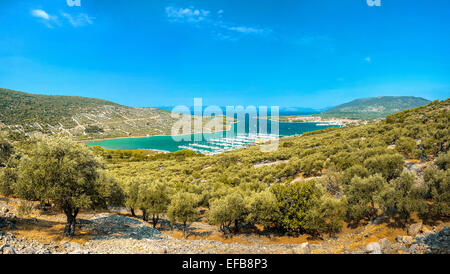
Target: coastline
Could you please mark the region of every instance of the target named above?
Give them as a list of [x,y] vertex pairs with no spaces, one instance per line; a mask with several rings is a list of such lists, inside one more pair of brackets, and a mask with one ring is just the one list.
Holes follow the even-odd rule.
[[227,125],[228,128],[224,130],[217,131],[211,132],[200,132],[188,134],[165,135],[141,135],[122,137],[113,137],[96,139],[88,140],[80,140],[80,142],[88,143],[92,142],[96,142],[108,140],[123,139],[132,139],[143,138],[160,137],[183,136],[198,134],[214,134],[219,133],[226,132],[230,130],[232,124],[236,124],[238,122],[232,122]]
[[366,124],[367,122],[363,120],[352,119],[342,118],[323,118],[319,116],[280,116],[280,118],[283,117],[285,118],[282,120],[278,120],[279,122],[290,123],[324,123],[335,124],[343,126],[350,124]]
[[[226,124],[226,129],[212,132],[201,132],[189,134],[165,135],[153,135],[149,136],[145,135],[140,135],[123,137],[103,138],[99,138],[91,140],[86,140],[82,141],[88,146],[91,147],[96,146],[105,147],[112,147],[107,150],[116,150],[120,151],[133,150],[143,150],[156,152],[160,152],[165,153],[172,151],[170,144],[167,148],[163,145],[164,149],[160,146],[156,146],[155,149],[147,148],[134,148],[136,147],[128,148],[119,148],[115,145],[107,143],[103,143],[103,141],[114,140],[122,140],[118,142],[136,142],[132,139],[138,139],[142,138],[142,141],[149,140],[149,142],[154,142],[146,138],[157,137],[163,137],[168,138],[178,136],[190,136],[202,134],[217,134],[226,133],[233,129],[232,125],[239,123],[236,121]],[[295,124],[311,124],[317,126],[322,126],[316,121],[307,121],[305,122],[292,122]],[[280,134],[280,139],[286,137],[293,136],[295,135],[284,135],[284,136]],[[276,121],[277,119],[264,118],[267,121]],[[285,124],[289,124],[291,122],[280,122]],[[158,139],[152,139],[158,142],[162,142]],[[337,126],[331,124],[327,126]],[[161,141],[165,142],[166,138]],[[336,125],[339,126],[345,126],[343,125]]]
[[[184,136],[196,134],[213,134],[226,132],[230,130],[232,125],[238,123],[238,121],[234,121],[227,125],[228,128],[225,130],[210,132],[200,132],[188,134],[166,135],[139,135],[122,137],[118,137],[100,138],[89,140],[81,140],[79,141],[87,144],[93,142],[99,142],[108,140],[125,139],[133,139],[144,138],[159,137]],[[281,121],[278,119],[279,123],[316,123],[332,123],[338,120],[348,120],[346,119],[338,119],[340,118],[332,119],[325,119],[318,121],[317,120],[311,121],[295,121],[305,117],[305,116],[296,116],[292,120],[290,119],[286,121]],[[361,120],[351,120],[355,123],[362,122]],[[273,120],[270,116],[263,119],[269,120]],[[341,126],[344,126],[350,123],[342,123]],[[292,117],[290,116],[279,116],[282,117]],[[306,116],[306,117],[310,118],[312,116]],[[313,117],[316,118],[322,119],[319,117]]]

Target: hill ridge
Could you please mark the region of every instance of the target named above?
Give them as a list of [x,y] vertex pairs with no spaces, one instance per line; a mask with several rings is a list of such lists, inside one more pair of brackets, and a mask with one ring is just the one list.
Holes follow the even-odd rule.
[[428,104],[430,101],[421,97],[409,96],[377,96],[375,97],[359,98],[349,102],[339,105],[321,113],[321,116],[326,117],[346,118],[355,119],[377,119],[386,117],[388,115],[402,111],[406,109],[411,109]]
[[170,133],[170,126],[176,121],[171,116],[169,111],[151,108],[138,108],[126,106],[109,101],[101,99],[77,96],[35,94],[7,89],[0,88],[0,125],[28,135],[64,133],[82,139],[125,137],[129,136],[166,134]]

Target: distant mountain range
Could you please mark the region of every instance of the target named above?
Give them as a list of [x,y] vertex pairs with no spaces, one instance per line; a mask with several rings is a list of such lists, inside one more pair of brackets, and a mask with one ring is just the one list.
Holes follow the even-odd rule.
[[[363,120],[383,118],[390,114],[402,111],[402,110],[414,108],[428,104],[430,101],[420,97],[404,96],[378,96],[380,97],[363,98],[354,100],[350,102],[334,107],[330,107],[319,109],[296,107],[280,107],[279,112],[279,116],[292,116],[315,115],[319,115],[325,118],[340,118],[359,119]],[[194,108],[190,106],[188,111],[174,110],[179,112],[194,114]],[[171,111],[175,108],[173,106],[162,106],[157,108]],[[219,107],[225,115],[226,112],[226,107],[221,106]],[[268,115],[271,115],[269,108]],[[205,110],[206,106],[202,108]]]
[[[295,107],[280,107],[279,110],[279,115],[281,116],[285,116],[304,115],[319,114],[323,111],[330,108],[318,109],[309,108]],[[189,111],[185,111],[180,109],[176,109],[175,106],[159,106],[155,108],[171,111],[173,110],[177,112],[184,113],[189,113],[193,114],[194,112],[194,107],[190,106]],[[226,114],[226,107],[224,106],[219,106],[223,114]],[[208,106],[203,106],[201,110],[205,110]],[[268,115],[270,115],[270,107],[268,107]],[[246,107],[245,105],[244,108]]]
[[[78,139],[88,139],[156,135],[170,135],[173,124],[179,120],[171,117],[171,111],[174,107],[148,108],[138,108],[125,106],[104,100],[72,96],[39,95],[5,89],[0,88],[0,129],[5,128],[30,135],[37,134],[52,134],[63,133],[73,136]],[[382,118],[387,115],[408,109],[425,105],[430,102],[422,98],[412,97],[399,97],[385,96],[379,97],[358,99],[322,112],[319,116],[328,117],[363,119],[371,119]],[[320,110],[297,107],[282,107],[279,112],[280,116],[319,115]],[[224,114],[226,107],[221,107]],[[192,107],[189,111],[193,113]]]
[[396,113],[406,109],[410,109],[426,105],[431,101],[419,97],[405,96],[378,96],[380,97],[363,98],[354,100],[350,102],[332,108],[321,113],[322,117],[346,118],[353,119],[372,119],[383,118],[390,114]]

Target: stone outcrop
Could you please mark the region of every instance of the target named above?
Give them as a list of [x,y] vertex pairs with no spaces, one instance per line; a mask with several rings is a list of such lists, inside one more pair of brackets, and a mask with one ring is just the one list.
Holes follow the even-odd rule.
[[409,236],[415,236],[420,233],[421,229],[422,229],[423,225],[420,221],[419,223],[411,224],[408,228],[407,232]]

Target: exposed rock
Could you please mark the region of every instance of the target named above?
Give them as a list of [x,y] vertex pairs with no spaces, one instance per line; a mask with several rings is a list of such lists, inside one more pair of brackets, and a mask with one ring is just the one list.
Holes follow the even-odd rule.
[[17,218],[15,214],[14,213],[10,211],[8,207],[3,207],[1,208],[0,209],[0,218],[2,217],[4,218],[15,219]]
[[412,254],[420,254],[425,253],[426,249],[426,247],[422,244],[412,244],[409,249],[409,253]]
[[6,247],[10,247],[9,246],[8,244],[4,244],[0,246],[0,252],[3,253],[3,251]]
[[51,254],[51,251],[46,248],[44,248],[39,250],[34,254]]
[[310,254],[310,249],[309,244],[310,243],[306,242],[301,244],[293,248],[293,253],[296,254]]
[[356,249],[358,250],[354,250],[350,253],[353,254],[365,254],[365,251],[364,250]]
[[400,243],[404,244],[409,245],[413,243],[413,238],[410,236],[402,236],[400,235],[396,237],[396,241],[399,243]]
[[[430,233],[422,239],[421,240],[428,250],[427,253],[440,254],[450,254],[450,227],[446,226],[442,229],[442,230],[436,233]],[[426,234],[428,233],[423,233]]]
[[390,254],[391,250],[390,249],[391,243],[388,239],[384,238],[380,240],[379,243],[382,253],[386,254]]
[[403,243],[395,243],[391,245],[390,248],[394,254],[408,254],[409,251]]
[[7,244],[4,245],[4,246],[0,248],[1,251],[2,249],[2,254],[16,254],[16,252],[13,246],[11,246]]
[[308,245],[310,250],[311,251],[317,249],[321,249],[322,247],[322,245],[320,244],[310,244]]
[[68,254],[83,254],[81,250],[82,249],[77,249],[73,251]]
[[366,247],[366,252],[370,254],[382,254],[381,247],[379,243],[377,242],[371,242],[373,243],[369,243]]
[[35,254],[36,252],[36,250],[31,246],[27,246],[29,247],[26,247],[22,249],[20,249],[20,253],[25,254]]
[[412,224],[408,227],[407,234],[410,236],[416,236],[421,230],[423,225],[422,222],[419,222],[417,223]]

